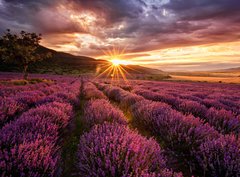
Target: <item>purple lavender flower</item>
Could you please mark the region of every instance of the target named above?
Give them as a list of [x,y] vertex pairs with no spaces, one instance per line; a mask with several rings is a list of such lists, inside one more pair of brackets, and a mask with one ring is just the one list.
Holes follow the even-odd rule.
[[88,100],[91,99],[106,99],[106,96],[99,90],[97,88],[93,83],[89,82],[85,82],[83,88],[83,92],[84,98]]
[[71,115],[73,115],[72,110],[72,106],[71,106],[67,103],[61,103],[53,102],[51,103],[45,104],[33,109],[31,109],[27,112],[22,115],[23,116],[38,116],[49,121],[58,125],[60,129],[62,129],[66,127],[71,118]]
[[233,115],[231,111],[227,111],[223,109],[219,110],[218,110],[214,108],[210,108],[206,113],[205,119],[206,118],[210,125],[214,126],[218,131],[224,134],[233,133],[234,133],[237,135],[239,135],[240,131],[240,117]]
[[0,100],[0,127],[1,127],[19,112],[21,112],[27,109],[27,106],[22,103],[18,102],[12,98],[4,98]]
[[21,92],[18,94],[14,96],[14,99],[18,102],[25,104],[29,106],[33,106],[36,102],[45,96],[44,93],[43,93],[39,91],[24,91],[26,92]]
[[51,122],[49,116],[49,120],[45,119],[39,115],[35,115],[27,114],[27,112],[15,121],[13,121],[3,127],[0,132],[0,173],[6,176],[40,176],[44,175],[50,176],[54,176],[53,174],[57,168],[57,163],[60,156],[56,143],[59,139],[58,132],[58,126]]
[[43,139],[37,139],[34,141],[28,142],[24,142],[20,145],[12,146],[9,151],[5,150],[0,150],[0,173],[4,176],[18,176],[22,177],[27,176],[53,176],[57,169],[60,157],[59,151],[59,147],[50,141]]
[[152,139],[147,139],[139,135],[134,131],[131,130],[126,126],[118,124],[112,124],[107,123],[95,126],[89,133],[85,133],[80,139],[80,142],[78,150],[78,167],[80,176],[139,176],[144,172],[160,172],[166,169],[165,159],[162,155],[162,151],[156,141]]
[[227,136],[225,137],[223,136],[217,139],[207,141],[200,146],[200,149],[197,156],[199,163],[199,164],[204,170],[205,176],[221,176],[236,177],[240,176],[240,144],[236,142],[236,140],[234,136]]
[[155,135],[159,137],[163,140],[166,145],[183,157],[188,159],[190,164],[194,159],[195,152],[201,144],[209,139],[213,139],[219,137],[218,132],[208,125],[203,123],[199,118],[195,118],[191,116],[185,116],[178,112],[174,110],[168,105],[163,103],[147,101],[146,100],[135,104],[132,108],[132,112],[134,120],[137,124],[140,124],[150,131]]
[[127,122],[126,118],[122,112],[118,109],[113,106],[112,106],[110,102],[104,99],[98,99],[94,100],[91,100],[86,103],[84,110],[84,117],[83,115],[84,121],[87,127],[91,127],[96,124],[101,124],[105,121],[112,122],[117,122],[123,124],[127,124]]
[[57,129],[58,129],[57,125],[54,124],[50,122],[46,119],[44,119],[39,115],[31,115],[27,112],[15,121],[13,121],[7,124],[1,129],[0,134],[0,147],[3,148],[9,148],[14,145],[23,143],[24,142],[29,142],[36,139],[43,138],[50,140],[56,140],[58,135]]
[[203,105],[202,105],[199,103],[195,101],[184,100],[178,107],[178,110],[186,114],[191,114],[197,117],[203,118],[203,116],[204,118],[207,111],[207,108]]
[[112,86],[100,86],[104,91],[108,97],[120,103],[121,105],[122,106],[126,108],[131,106],[131,105],[144,99],[143,97],[137,95],[126,91],[118,87]]

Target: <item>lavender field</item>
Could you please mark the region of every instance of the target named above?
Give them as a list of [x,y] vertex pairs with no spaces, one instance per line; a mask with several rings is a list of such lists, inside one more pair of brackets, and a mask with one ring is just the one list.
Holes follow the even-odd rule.
[[232,84],[185,82],[176,82],[129,80],[128,85],[124,82],[114,82],[83,76],[78,77],[72,76],[50,75],[31,75],[31,78],[42,78],[39,82],[15,84],[22,76],[14,73],[0,73],[0,176],[37,176],[75,176],[116,177],[120,176],[127,177],[180,177],[184,176],[229,177],[240,177],[240,85]]

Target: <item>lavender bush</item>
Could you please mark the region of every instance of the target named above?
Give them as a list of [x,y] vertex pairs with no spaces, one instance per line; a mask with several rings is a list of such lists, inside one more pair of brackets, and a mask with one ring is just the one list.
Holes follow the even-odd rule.
[[[2,126],[3,126],[0,130],[0,174],[3,176],[59,176],[60,158],[61,160],[60,148],[59,143],[66,128],[69,124],[73,115],[73,106],[78,100],[80,83],[81,82],[69,79],[68,84],[64,83],[56,85],[51,85],[48,89],[46,84],[43,88],[40,88],[33,86],[22,87],[22,92],[16,93],[14,90],[10,96],[4,95],[0,103],[1,109],[0,113]],[[52,99],[51,101],[43,103],[45,99],[54,96],[59,99]],[[22,115],[16,115],[24,112]]]
[[18,102],[15,100],[11,98],[2,98],[4,99],[0,99],[0,127],[1,127],[19,112],[21,112],[27,109],[27,106],[22,103]]
[[132,108],[132,114],[135,122],[144,126],[154,134],[162,139],[166,145],[176,152],[184,158],[188,160],[188,163],[192,166],[195,162],[194,155],[195,157],[195,152],[201,144],[210,139],[214,139],[220,136],[212,127],[211,128],[208,124],[204,124],[200,119],[189,116],[185,116],[178,112],[174,110],[168,105],[163,103],[147,101],[143,101],[135,104]]
[[154,92],[142,89],[136,89],[132,91],[134,92],[132,93],[137,93],[135,94],[140,95],[147,99],[154,101],[158,101],[166,103],[174,107],[175,108],[177,108],[182,102],[181,100],[175,97],[168,94],[164,94],[154,93]]
[[84,176],[139,176],[143,173],[160,172],[166,169],[165,159],[162,155],[161,149],[154,139],[147,139],[137,134],[136,132],[129,129],[126,126],[118,124],[112,124],[106,123],[104,124],[95,126],[90,132],[85,134],[80,138],[80,142],[78,150],[78,163],[79,175]]
[[50,141],[48,141],[45,139],[36,139],[35,141],[27,142],[23,142],[22,144],[11,147],[9,151],[3,150],[0,151],[0,171],[1,175],[6,176],[17,176],[21,177],[30,176],[34,176],[38,177],[45,176],[55,176],[55,175],[60,157],[59,151],[59,147]]
[[106,96],[99,90],[97,88],[93,83],[89,82],[85,82],[83,86],[83,92],[84,98],[88,100],[91,99],[106,99]]
[[0,171],[8,176],[8,175],[25,176],[45,176],[54,176],[58,168],[59,158],[60,160],[59,148],[56,144],[60,138],[59,131],[63,131],[70,121],[70,115],[72,115],[72,108],[69,104],[63,103],[54,102],[44,105],[42,105],[36,108],[32,109],[25,113],[18,119],[4,126],[0,132],[0,145],[1,149],[0,154]]
[[117,122],[123,124],[127,124],[127,122],[126,118],[122,112],[118,109],[113,106],[112,106],[110,102],[104,99],[98,99],[94,100],[91,100],[86,103],[84,110],[84,114],[83,118],[87,128],[91,127],[96,124],[101,124],[105,121],[112,122]]
[[213,176],[211,177],[219,176],[236,177],[240,176],[240,144],[237,143],[235,137],[233,136],[227,136],[225,137],[223,136],[217,139],[211,140],[210,140],[206,142],[201,145],[197,157],[200,165],[204,171],[204,175],[207,176]]
[[[208,99],[203,100],[203,102],[201,102],[206,104],[206,100],[208,100],[208,106],[209,108],[211,102],[211,104],[215,105],[209,109],[205,106],[201,104],[196,101],[188,100],[182,100],[178,99],[177,101],[169,101],[169,99],[163,99],[162,96],[159,99],[159,94],[149,91],[141,89],[139,89],[134,91],[134,92],[143,96],[148,99],[158,101],[162,101],[169,104],[175,109],[187,115],[191,115],[191,114],[202,119],[207,122],[217,130],[221,133],[226,134],[230,133],[234,133],[237,135],[239,134],[240,130],[239,131],[240,121],[238,117],[231,113],[232,112],[224,109],[219,109],[222,107],[220,103],[217,105],[217,101],[212,102]],[[218,110],[215,108],[216,106]]]
[[98,87],[103,90],[110,99],[112,99],[117,102],[121,104],[121,106],[127,108],[136,103],[144,99],[143,97],[137,95],[124,90],[118,87],[112,86],[102,85]]
[[41,117],[37,115],[36,116],[30,115],[25,114],[15,121],[11,122],[3,127],[0,133],[0,173],[6,176],[41,176],[43,175],[54,176],[53,173],[57,170],[57,166],[58,160],[60,156],[56,143],[58,139],[58,126]]
[[5,97],[0,100],[0,127],[1,127],[6,123],[17,118],[21,113],[28,110],[29,109],[38,105],[46,104],[55,101],[63,103],[70,103],[76,106],[79,102],[78,98],[79,94],[79,89],[80,85],[78,84],[81,82],[73,82],[75,83],[69,85],[65,85],[64,83],[59,84],[58,86],[56,85],[51,85],[47,88],[46,89],[46,85],[42,85],[43,87],[44,88],[39,88],[38,87],[39,91],[33,90],[30,91],[31,87],[29,86],[26,88],[21,88],[29,91],[24,91],[19,93],[15,93],[15,95],[13,96]]
[[210,108],[206,113],[205,119],[206,118],[210,125],[214,126],[218,131],[224,134],[234,133],[237,135],[239,135],[240,133],[240,117],[235,116],[229,111],[223,110],[225,109],[218,110],[214,108]]
[[58,135],[57,130],[58,126],[54,124],[47,121],[49,120],[40,119],[42,118],[39,116],[24,116],[22,117],[21,117],[17,120],[6,125],[1,129],[0,134],[1,139],[0,142],[1,148],[9,148],[17,144],[20,144],[24,142],[30,142],[36,139],[39,139],[46,138],[50,140],[56,140],[56,139]]
[[40,91],[36,91],[36,90],[34,91],[29,91],[21,92],[18,94],[14,96],[14,98],[16,101],[26,105],[30,107],[33,106],[34,106],[35,103],[45,96],[46,95],[42,92]]
[[43,119],[45,119],[58,125],[60,129],[64,129],[68,124],[69,120],[70,121],[72,113],[72,106],[66,103],[63,103],[61,104],[53,102],[54,103],[50,103],[42,105],[36,108],[30,110],[22,115],[23,116],[39,116]]
[[205,118],[205,115],[208,109],[203,105],[202,105],[199,103],[195,101],[185,100],[178,106],[178,110],[186,114],[191,114],[197,117],[203,118],[204,116]]

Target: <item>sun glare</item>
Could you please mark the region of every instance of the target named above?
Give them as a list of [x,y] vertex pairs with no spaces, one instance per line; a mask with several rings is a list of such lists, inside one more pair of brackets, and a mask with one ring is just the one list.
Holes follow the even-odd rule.
[[121,64],[121,60],[117,59],[113,59],[112,61],[111,59],[112,65],[117,66],[119,66]]
[[127,65],[130,63],[124,60],[117,59],[113,59],[109,61],[113,64],[112,65],[116,66],[123,65]]
[[[121,49],[111,48],[113,49],[109,49],[102,52],[107,56],[104,58],[110,62],[104,66],[100,66],[102,67],[98,69],[98,76],[97,74],[96,78],[104,77],[107,78],[111,78],[111,83],[117,83],[123,81],[128,85],[129,83],[126,76],[131,77],[130,72],[129,74],[128,70],[131,70],[131,62],[123,59],[124,57],[124,49],[120,50]],[[128,65],[130,66],[127,66]]]

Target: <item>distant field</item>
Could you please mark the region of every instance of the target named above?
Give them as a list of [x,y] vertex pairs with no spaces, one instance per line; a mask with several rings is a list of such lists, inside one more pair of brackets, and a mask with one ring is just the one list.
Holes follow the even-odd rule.
[[240,77],[214,77],[198,76],[183,76],[171,75],[172,78],[171,78],[167,80],[182,81],[192,81],[209,82],[215,82],[232,83],[240,83]]
[[170,74],[171,78],[167,80],[180,81],[191,81],[208,82],[214,82],[231,83],[240,83],[240,72],[228,73],[223,73],[201,72],[191,72],[187,73],[172,73]]

